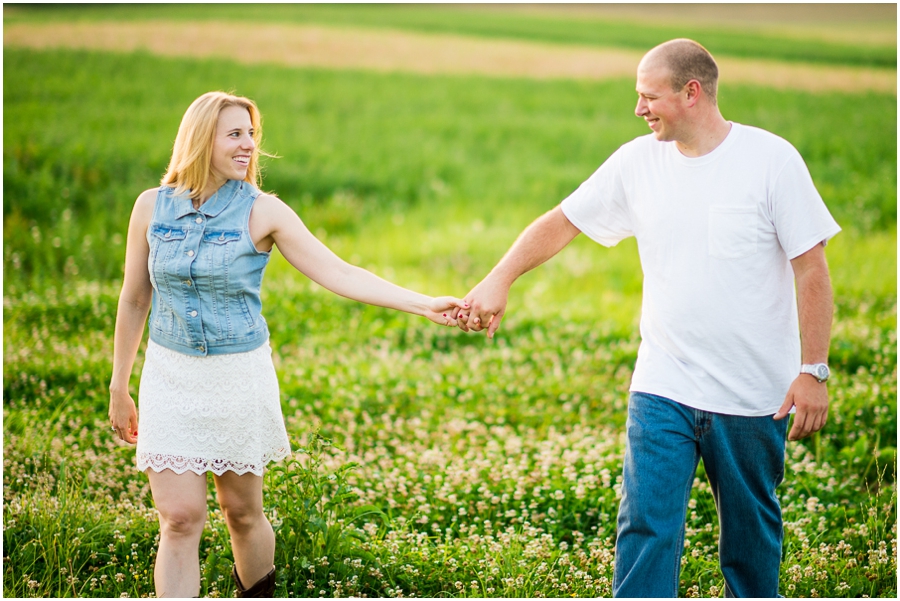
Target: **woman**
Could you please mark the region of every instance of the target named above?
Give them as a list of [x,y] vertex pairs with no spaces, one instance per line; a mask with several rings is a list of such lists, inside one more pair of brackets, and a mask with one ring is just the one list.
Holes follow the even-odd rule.
[[[117,313],[109,415],[111,426],[121,440],[137,445],[138,470],[147,472],[160,521],[160,542],[154,576],[157,596],[189,597],[199,595],[199,544],[206,517],[207,471],[213,474],[217,495],[231,536],[235,563],[233,574],[239,596],[272,596],[275,584],[273,529],[263,513],[262,492],[264,465],[291,454],[281,412],[266,323],[261,314],[260,289],[263,273],[274,245],[297,270],[332,292],[362,302],[417,314],[443,325],[453,325],[462,301],[449,297],[432,298],[398,287],[338,258],[309,232],[296,213],[278,198],[258,191],[261,124],[260,112],[251,100],[213,91],[196,99],[184,114],[161,188],[144,191],[136,200],[128,230],[124,280]],[[138,415],[129,391],[129,379],[149,312],[150,337],[140,383],[141,429],[138,438]]]

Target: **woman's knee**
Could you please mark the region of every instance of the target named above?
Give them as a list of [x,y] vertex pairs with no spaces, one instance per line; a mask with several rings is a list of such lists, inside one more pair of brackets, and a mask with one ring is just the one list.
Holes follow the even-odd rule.
[[159,509],[161,529],[165,534],[184,537],[198,536],[202,533],[206,520],[206,507],[200,507],[188,505],[179,505],[175,504]]
[[207,509],[206,493],[207,489],[206,476],[187,472],[178,475],[170,469],[157,472],[147,469],[155,506],[159,515],[162,534],[178,536],[200,536],[206,521]]
[[252,499],[244,499],[235,495],[220,495],[220,504],[226,523],[230,530],[244,531],[249,530],[257,526],[260,521],[265,519],[261,505]]

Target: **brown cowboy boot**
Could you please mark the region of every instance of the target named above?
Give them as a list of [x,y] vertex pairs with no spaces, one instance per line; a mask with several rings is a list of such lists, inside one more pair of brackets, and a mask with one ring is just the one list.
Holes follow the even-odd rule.
[[269,573],[248,588],[245,588],[240,580],[235,565],[232,573],[236,586],[237,597],[241,598],[245,597],[250,598],[273,598],[276,582],[276,572],[274,566]]

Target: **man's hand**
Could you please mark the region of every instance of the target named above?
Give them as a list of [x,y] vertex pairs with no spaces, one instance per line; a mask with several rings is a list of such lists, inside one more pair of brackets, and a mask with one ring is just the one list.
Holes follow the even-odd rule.
[[460,311],[457,317],[457,324],[464,331],[472,330],[477,332],[487,328],[487,337],[492,338],[499,327],[507,305],[510,286],[489,275],[466,295],[465,300],[469,308]]
[[820,383],[811,374],[800,374],[791,385],[782,406],[773,417],[776,420],[781,420],[788,416],[791,408],[796,407],[794,421],[788,436],[788,440],[797,440],[807,437],[823,428],[827,420],[829,402],[826,382]]

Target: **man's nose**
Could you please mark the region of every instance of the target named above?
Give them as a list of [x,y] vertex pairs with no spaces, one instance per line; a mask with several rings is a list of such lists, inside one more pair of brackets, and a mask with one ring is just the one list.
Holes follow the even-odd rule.
[[648,112],[647,107],[647,103],[643,98],[639,98],[635,110],[635,116],[641,117]]

